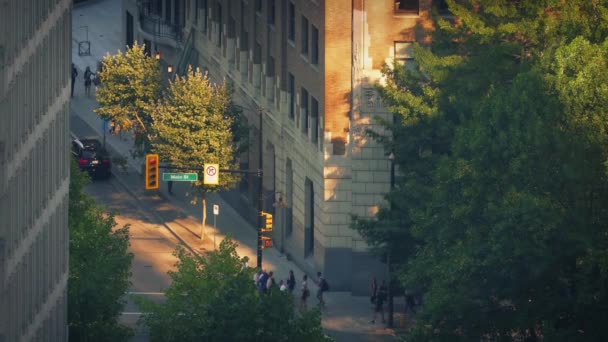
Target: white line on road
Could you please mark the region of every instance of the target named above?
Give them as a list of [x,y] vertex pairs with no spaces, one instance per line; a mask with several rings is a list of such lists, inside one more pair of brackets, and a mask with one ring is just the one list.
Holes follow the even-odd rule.
[[120,314],[125,315],[144,315],[144,313],[140,312],[123,312]]
[[162,296],[165,294],[162,292],[126,292],[126,294],[137,295],[155,295]]

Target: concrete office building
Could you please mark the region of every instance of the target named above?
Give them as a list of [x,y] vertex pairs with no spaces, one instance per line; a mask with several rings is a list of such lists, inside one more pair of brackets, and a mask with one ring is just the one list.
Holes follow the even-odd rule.
[[71,14],[72,0],[2,0],[0,6],[0,341],[67,341],[68,217],[69,162],[68,158],[71,43]]
[[[370,216],[376,213],[390,187],[390,162],[383,147],[364,135],[367,128],[381,129],[373,121],[374,116],[392,120],[373,86],[382,79],[380,70],[385,62],[392,63],[394,59],[408,62],[413,42],[428,39],[421,32],[428,32],[430,11],[434,7],[442,11],[446,3],[426,0],[167,0],[125,0],[125,42],[130,44],[137,40],[145,43],[151,54],[160,51],[164,61],[175,66],[177,72],[183,74],[189,63],[207,71],[216,82],[226,80],[234,85],[236,102],[242,106],[252,128],[252,141],[257,142],[258,126],[258,107],[263,109],[263,149],[264,191],[267,199],[264,210],[274,214],[274,245],[291,256],[296,263],[311,273],[322,270],[332,284],[332,289],[366,293],[371,276],[384,277],[386,267],[370,255],[362,238],[350,228],[351,215]],[[249,208],[256,208],[256,178],[244,179],[240,189]],[[258,169],[257,146],[240,158],[242,168]]]

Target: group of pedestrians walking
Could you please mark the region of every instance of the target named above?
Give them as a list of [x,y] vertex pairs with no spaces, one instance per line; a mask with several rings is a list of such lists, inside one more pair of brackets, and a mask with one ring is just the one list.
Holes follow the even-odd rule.
[[[85,93],[87,97],[90,97],[91,85],[95,84],[96,86],[100,84],[100,80],[98,74],[92,72],[89,66],[87,66],[83,76],[84,82]],[[76,81],[78,74],[78,70],[73,62],[71,65],[71,97],[75,96],[74,95],[74,89]]]
[[[296,279],[293,270],[290,270],[288,276],[285,280],[282,279],[277,283],[275,279],[273,271],[266,272],[266,270],[262,270],[254,275],[254,282],[261,293],[267,293],[276,289],[282,292],[287,292],[293,295],[296,290]],[[323,309],[325,306],[324,295],[329,289],[329,285],[327,281],[323,276],[321,272],[317,272],[317,276],[315,280],[313,280],[317,288],[316,296],[318,300],[319,307]],[[306,309],[307,307],[308,298],[310,297],[309,280],[308,276],[304,274],[300,283],[299,306],[301,310]]]

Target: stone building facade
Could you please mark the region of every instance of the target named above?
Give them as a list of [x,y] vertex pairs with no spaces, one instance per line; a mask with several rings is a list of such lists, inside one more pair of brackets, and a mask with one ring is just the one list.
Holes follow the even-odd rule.
[[1,0],[0,5],[0,102],[0,341],[68,341],[67,317],[68,246],[69,134],[70,69],[71,55],[71,0]]
[[[242,107],[252,128],[253,148],[240,158],[242,168],[257,169],[258,114],[263,112],[263,156],[265,211],[274,213],[274,245],[288,254],[301,267],[311,273],[322,271],[332,283],[332,289],[367,293],[370,276],[384,277],[386,266],[369,255],[365,241],[350,227],[351,215],[371,216],[376,213],[390,187],[390,162],[382,146],[364,135],[367,128],[382,130],[373,120],[374,116],[391,120],[373,85],[382,81],[381,67],[395,59],[405,62],[411,58],[411,43],[425,39],[431,9],[446,6],[442,1],[433,3],[429,0],[191,0],[182,1],[125,0],[126,43],[137,40],[148,44],[150,53],[160,52],[167,63],[173,65],[178,73],[183,73],[189,64],[208,72],[212,80],[230,82],[235,88],[235,102]],[[244,179],[236,200],[246,203],[242,208],[254,208],[256,201],[254,178]]]

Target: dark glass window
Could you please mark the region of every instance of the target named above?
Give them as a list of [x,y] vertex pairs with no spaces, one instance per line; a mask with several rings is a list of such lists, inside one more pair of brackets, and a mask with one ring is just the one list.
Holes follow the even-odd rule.
[[302,86],[301,93],[301,118],[302,122],[301,127],[301,131],[306,134],[308,133],[308,118],[309,112],[308,114],[309,107],[308,109],[309,94],[307,90],[303,87]]
[[267,18],[269,26],[270,25],[275,25],[276,15],[276,11],[275,0],[268,0],[268,18]]
[[288,80],[289,104],[289,117],[294,120],[296,107],[295,80],[293,74],[289,73],[288,76]]
[[314,26],[312,26],[312,37],[311,35],[312,43],[312,51],[311,60],[312,64],[318,64],[319,60],[319,33],[318,29]]
[[288,32],[288,40],[295,41],[296,18],[295,15],[295,5],[291,2],[289,2],[289,7],[288,12],[289,10],[288,17],[289,15]]
[[261,13],[262,11],[262,0],[255,0],[255,11]]
[[395,13],[415,14],[419,14],[419,0],[395,0]]
[[318,138],[319,116],[319,104],[317,100],[313,97],[311,95],[311,114],[310,112],[312,126],[311,129],[311,141],[315,144],[319,143],[318,142]]
[[306,17],[302,16],[301,27],[301,53],[305,55],[308,55],[309,49],[308,28],[308,20]]

